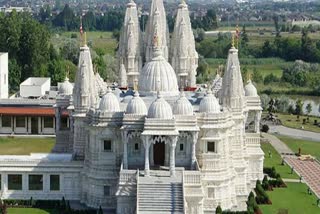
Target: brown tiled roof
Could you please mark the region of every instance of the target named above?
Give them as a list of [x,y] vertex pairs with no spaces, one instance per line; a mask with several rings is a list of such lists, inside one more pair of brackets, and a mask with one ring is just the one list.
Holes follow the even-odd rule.
[[[0,114],[5,115],[24,116],[55,116],[55,110],[54,108],[42,107],[43,108],[35,107],[0,107]],[[62,110],[62,116],[68,116],[68,112],[64,110],[63,112]]]

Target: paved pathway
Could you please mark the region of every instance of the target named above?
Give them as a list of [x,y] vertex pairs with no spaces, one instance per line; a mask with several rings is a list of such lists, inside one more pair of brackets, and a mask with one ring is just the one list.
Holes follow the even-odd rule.
[[290,128],[283,126],[274,126],[272,125],[268,127],[270,128],[269,133],[271,133],[278,134],[295,138],[300,139],[307,140],[316,141],[320,143],[320,133],[313,132],[304,130]]
[[279,154],[283,154],[294,153],[288,146],[276,137],[273,135],[268,134],[264,133],[262,133],[262,136],[267,139],[270,143],[276,150]]
[[[281,156],[285,157],[285,160],[290,167],[293,167],[295,172],[300,176],[302,176],[303,180],[312,190],[319,199],[320,199],[320,163],[316,161],[309,161],[311,160],[305,161],[300,160],[295,156],[286,156],[286,154],[291,153],[293,153],[291,149],[284,143],[276,137],[272,135],[264,133],[263,132],[263,137],[269,140],[270,143],[276,150]],[[300,180],[294,179],[282,179],[286,182],[300,182]]]
[[293,167],[295,171],[299,174],[312,190],[319,199],[320,197],[320,166],[319,162],[307,160],[308,161],[303,161],[293,157],[286,157],[285,159],[288,164]]

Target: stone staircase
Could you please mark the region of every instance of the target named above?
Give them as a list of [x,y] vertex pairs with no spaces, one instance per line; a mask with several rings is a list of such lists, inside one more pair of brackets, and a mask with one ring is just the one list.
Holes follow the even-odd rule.
[[138,203],[138,210],[137,214],[184,214],[184,208],[183,189],[181,175],[178,174],[175,178],[170,178],[169,175],[165,176],[158,171],[158,175],[151,175],[151,177],[140,177],[138,185],[138,193],[137,197]]

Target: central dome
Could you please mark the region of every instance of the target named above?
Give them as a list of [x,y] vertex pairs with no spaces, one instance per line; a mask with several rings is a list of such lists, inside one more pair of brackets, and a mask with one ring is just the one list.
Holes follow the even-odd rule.
[[173,117],[172,109],[169,103],[164,99],[160,93],[159,93],[157,98],[150,106],[148,112],[148,118],[165,119],[172,119]]
[[157,91],[160,91],[163,96],[175,96],[179,95],[179,91],[178,87],[177,78],[175,72],[172,67],[165,59],[161,54],[161,50],[155,50],[153,59],[144,66],[140,75],[139,82],[139,88],[140,94],[145,96],[157,94]]

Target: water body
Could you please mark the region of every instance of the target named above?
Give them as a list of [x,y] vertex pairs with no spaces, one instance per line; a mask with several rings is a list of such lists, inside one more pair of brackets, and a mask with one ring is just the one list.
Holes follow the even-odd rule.
[[[298,99],[302,100],[303,104],[303,110],[305,114],[307,114],[306,107],[309,103],[310,103],[312,107],[312,111],[311,111],[310,115],[315,116],[319,116],[320,118],[320,97],[318,96],[302,96],[295,95],[291,96],[288,96],[290,100],[290,104],[292,105],[296,105],[295,104]],[[281,96],[277,96],[278,99]]]

